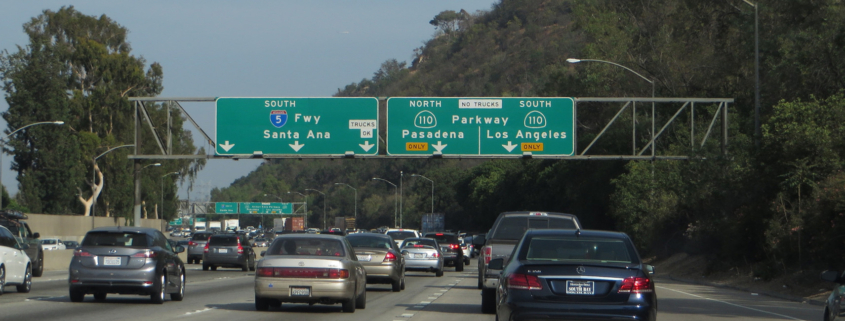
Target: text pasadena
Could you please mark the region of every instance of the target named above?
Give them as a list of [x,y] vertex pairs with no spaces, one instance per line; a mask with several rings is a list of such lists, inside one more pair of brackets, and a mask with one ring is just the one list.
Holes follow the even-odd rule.
[[465,136],[463,132],[459,132],[441,131],[440,130],[434,131],[411,131],[403,128],[402,133],[402,137],[404,138],[408,137],[413,138],[427,138],[448,139],[450,138],[463,139]]
[[[547,131],[539,132],[534,132],[518,130],[516,134],[515,138],[519,138],[523,139],[527,138],[529,139],[533,138],[536,142],[542,139],[567,139],[567,132],[555,132],[551,130]],[[486,133],[486,138],[490,139],[497,138],[505,139],[510,138],[508,132],[499,132],[487,130]]]

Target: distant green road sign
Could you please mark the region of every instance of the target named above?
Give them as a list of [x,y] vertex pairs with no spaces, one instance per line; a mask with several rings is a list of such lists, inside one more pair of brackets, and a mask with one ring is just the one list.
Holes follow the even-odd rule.
[[392,155],[431,155],[437,152],[447,155],[520,155],[529,152],[533,155],[572,156],[575,148],[574,123],[575,115],[574,100],[570,98],[456,98],[406,97],[400,98],[389,98],[387,104],[387,154]]
[[238,203],[234,202],[218,202],[216,203],[215,204],[215,213],[220,214],[238,214]]
[[292,214],[292,203],[269,202],[271,203],[248,202],[240,203],[240,214]]
[[182,222],[182,218],[176,218],[169,222],[169,225],[182,225],[183,221]]
[[216,139],[215,154],[220,155],[258,154],[269,155],[343,155],[351,152],[357,155],[376,155],[378,151],[378,99],[354,97],[352,98],[218,98],[216,102]]

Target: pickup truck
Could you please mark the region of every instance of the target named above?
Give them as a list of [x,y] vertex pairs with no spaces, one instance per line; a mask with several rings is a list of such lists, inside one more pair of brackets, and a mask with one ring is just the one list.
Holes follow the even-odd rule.
[[487,265],[493,258],[503,258],[506,265],[514,248],[528,229],[582,229],[581,225],[576,215],[550,212],[516,211],[514,212],[504,212],[499,215],[488,233],[484,236],[477,236],[473,238],[473,245],[481,248],[478,258],[478,288],[482,290],[482,313],[495,313],[495,299],[498,280],[501,270],[487,269]]

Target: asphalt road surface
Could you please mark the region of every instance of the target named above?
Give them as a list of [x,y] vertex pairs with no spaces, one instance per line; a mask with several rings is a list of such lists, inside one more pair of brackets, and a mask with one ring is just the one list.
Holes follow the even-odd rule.
[[[188,265],[186,296],[183,302],[166,301],[163,305],[151,304],[148,296],[109,295],[104,302],[95,302],[92,295],[88,295],[83,303],[71,303],[68,297],[67,271],[49,271],[39,278],[34,278],[32,290],[29,294],[15,293],[14,287],[7,288],[8,292],[0,297],[0,320],[266,320],[283,318],[289,320],[312,320],[375,321],[386,320],[429,321],[460,320],[464,321],[495,320],[495,316],[480,314],[480,292],[477,288],[477,271],[473,263],[462,272],[454,272],[454,268],[448,268],[444,276],[437,279],[433,273],[409,272],[406,281],[406,290],[396,293],[392,292],[389,285],[368,285],[367,308],[351,314],[341,312],[340,305],[283,304],[282,308],[263,312],[254,311],[253,272],[243,272],[239,269],[220,268],[216,271],[201,271],[201,265]],[[705,286],[691,285],[658,279],[656,283],[659,300],[658,321],[731,320],[822,320],[822,307],[780,300],[760,295]]]

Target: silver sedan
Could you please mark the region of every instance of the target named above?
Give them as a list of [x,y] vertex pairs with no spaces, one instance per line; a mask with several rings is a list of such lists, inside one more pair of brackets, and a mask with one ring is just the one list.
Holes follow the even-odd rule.
[[267,251],[261,253],[263,257],[258,263],[255,278],[255,302],[256,310],[262,311],[281,306],[282,302],[301,303],[342,304],[344,312],[354,312],[356,308],[364,309],[366,305],[366,272],[362,264],[358,262],[354,251],[349,243],[343,236],[333,235],[301,234],[288,234],[279,236],[272,242]]
[[429,238],[408,238],[403,241],[401,249],[401,253],[405,259],[405,270],[412,271],[423,271],[434,272],[437,277],[441,277],[443,273],[444,260],[438,244],[436,240]]
[[399,292],[405,288],[405,259],[401,254],[398,248],[390,236],[382,234],[362,233],[345,236],[356,252],[357,258],[364,266],[367,272],[367,283],[387,283],[391,284],[393,292]]

